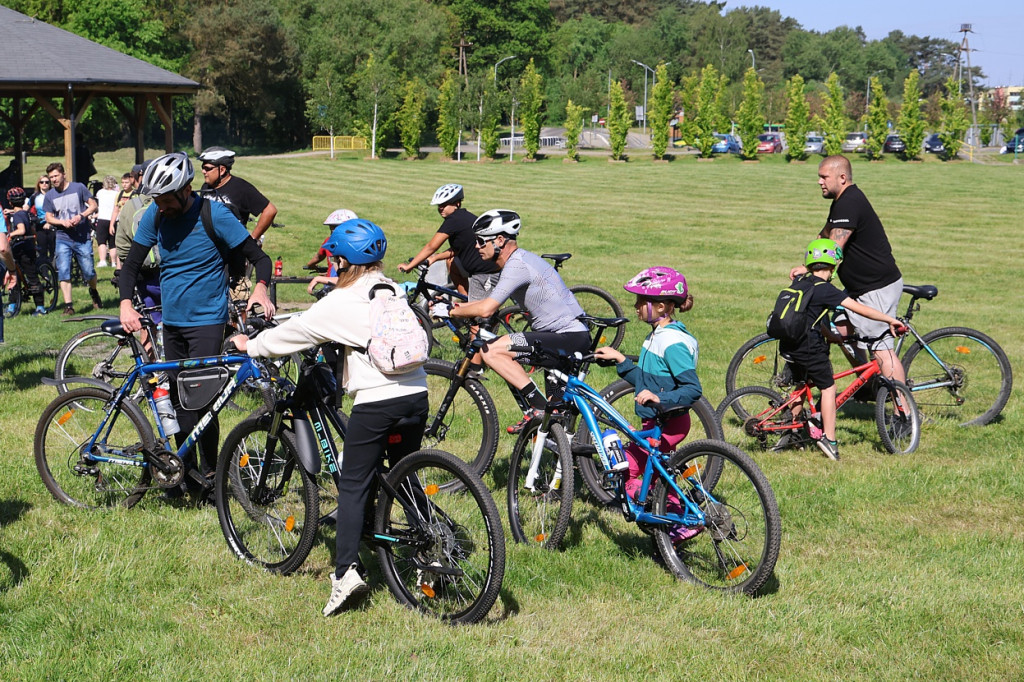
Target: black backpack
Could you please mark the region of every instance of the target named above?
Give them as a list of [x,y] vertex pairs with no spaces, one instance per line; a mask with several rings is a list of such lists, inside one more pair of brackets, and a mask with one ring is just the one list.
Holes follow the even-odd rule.
[[790,286],[780,291],[773,310],[767,318],[766,325],[768,335],[790,345],[798,345],[803,342],[809,331],[825,314],[825,310],[815,319],[811,319],[807,311],[813,287],[827,283],[813,274],[808,273],[793,280]]

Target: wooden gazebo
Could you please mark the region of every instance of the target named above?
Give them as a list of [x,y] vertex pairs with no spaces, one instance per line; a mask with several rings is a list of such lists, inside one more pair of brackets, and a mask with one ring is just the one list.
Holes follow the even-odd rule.
[[149,105],[157,115],[165,132],[165,150],[173,151],[172,96],[191,95],[201,87],[196,82],[7,8],[0,6],[0,44],[4,53],[0,63],[0,98],[13,100],[11,116],[1,111],[0,116],[10,124],[14,132],[19,184],[22,184],[23,137],[25,125],[41,107],[63,126],[65,167],[70,174],[75,173],[76,124],[97,97],[107,97],[128,122],[133,134],[136,163],[143,161],[144,148],[143,133]]

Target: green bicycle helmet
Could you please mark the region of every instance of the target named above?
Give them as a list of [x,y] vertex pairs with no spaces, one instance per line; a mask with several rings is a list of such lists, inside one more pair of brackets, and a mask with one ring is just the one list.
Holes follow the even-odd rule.
[[836,267],[843,258],[842,248],[831,239],[820,238],[814,240],[807,245],[805,261],[804,265],[809,268],[813,264],[823,263]]

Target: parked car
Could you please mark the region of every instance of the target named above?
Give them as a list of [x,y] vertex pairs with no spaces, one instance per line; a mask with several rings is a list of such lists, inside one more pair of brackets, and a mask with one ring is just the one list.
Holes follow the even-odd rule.
[[758,136],[758,142],[757,153],[781,153],[783,150],[783,142],[781,136],[777,133],[766,133]]
[[1024,132],[1017,131],[1019,132],[1013,136],[1002,149],[1000,153],[1007,154],[1013,153],[1020,154],[1024,154]]
[[730,153],[739,154],[742,149],[742,143],[737,137],[731,134],[720,134],[716,133],[715,136],[718,140],[713,146],[712,151],[719,154]]
[[853,153],[866,151],[867,134],[864,132],[852,132],[847,134],[845,139],[841,146],[843,152]]
[[808,154],[824,154],[824,138],[819,135],[809,134],[806,138],[804,149],[804,152]]
[[900,137],[898,134],[890,134],[885,139],[883,146],[883,151],[886,153],[902,153],[906,151],[906,144]]
[[924,139],[924,151],[928,153],[934,153],[939,154],[944,152],[944,146],[942,143],[938,133],[932,133]]

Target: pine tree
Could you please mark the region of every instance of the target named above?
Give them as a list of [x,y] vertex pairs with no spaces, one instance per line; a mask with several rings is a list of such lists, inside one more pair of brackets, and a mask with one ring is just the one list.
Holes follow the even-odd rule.
[[809,106],[805,94],[804,79],[797,73],[792,77],[787,85],[788,108],[785,123],[786,132],[789,142],[786,154],[788,160],[805,160],[807,155],[804,149],[804,141],[809,130],[810,122]]
[[532,57],[521,77],[518,94],[520,115],[524,138],[523,143],[527,154],[527,158],[534,159],[539,149],[540,143],[541,111],[543,100],[542,78],[535,68]]
[[717,71],[713,65],[709,64],[703,68],[697,95],[697,110],[695,119],[696,137],[694,144],[702,158],[710,157],[715,140],[714,135],[718,128],[720,116],[718,108],[721,82]]
[[839,83],[838,74],[831,72],[826,82],[827,95],[824,108],[823,131],[826,155],[835,155],[840,153],[847,126],[847,121],[844,111],[845,106],[842,88]]
[[763,99],[764,95],[764,85],[752,66],[745,72],[743,86],[743,99],[738,112],[739,134],[742,144],[741,157],[748,160],[755,159],[757,155],[758,137],[764,129]]
[[664,63],[660,63],[655,71],[655,84],[653,89],[650,116],[651,138],[653,155],[655,159],[662,159],[668,147],[669,123],[673,113],[674,95],[673,85],[668,75],[667,69]]
[[426,123],[425,111],[427,94],[425,85],[417,77],[405,82],[403,90],[402,103],[397,115],[397,121],[401,143],[407,156],[413,159],[419,155],[421,142]]
[[956,158],[963,143],[964,136],[969,127],[966,110],[963,100],[959,93],[959,83],[951,76],[945,83],[946,92],[940,103],[942,114],[939,136],[944,148],[943,156],[947,159]]
[[618,81],[614,81],[611,86],[610,93],[610,110],[607,123],[613,160],[619,160],[623,158],[628,133],[631,120],[621,85]]
[[884,151],[884,142],[888,132],[888,101],[878,77],[871,77],[869,86],[872,97],[868,109],[866,120],[867,131],[868,135],[866,145],[868,156],[872,158],[881,158]]
[[454,158],[459,141],[458,97],[459,89],[456,80],[457,75],[450,70],[446,75],[441,85],[438,98],[438,110],[437,139],[443,153],[450,158]]
[[922,110],[919,82],[919,72],[913,68],[904,82],[903,101],[898,121],[898,128],[905,145],[904,157],[908,159],[917,159],[921,151],[925,135],[925,122]]

